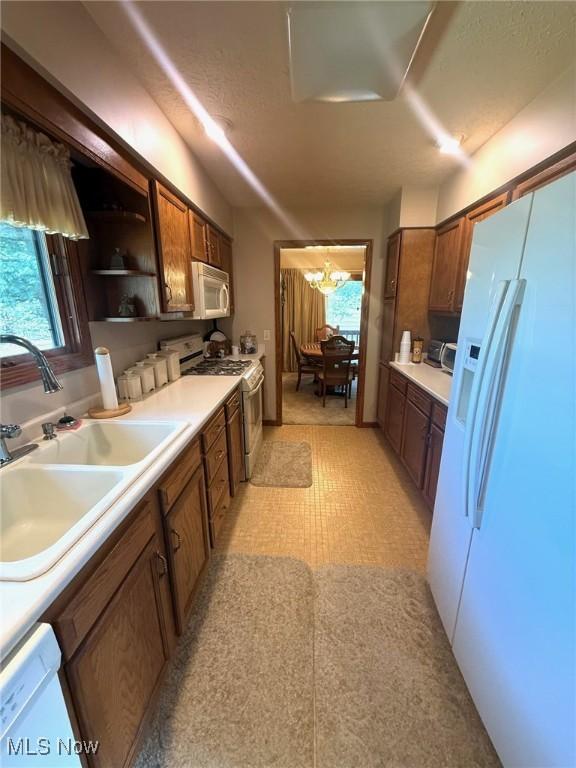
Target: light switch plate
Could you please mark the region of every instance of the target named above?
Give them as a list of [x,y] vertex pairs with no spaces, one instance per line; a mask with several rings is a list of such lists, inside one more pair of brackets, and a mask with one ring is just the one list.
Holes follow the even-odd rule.
[[264,341],[270,341],[271,337],[271,331],[269,330],[264,330],[263,333],[263,337]]

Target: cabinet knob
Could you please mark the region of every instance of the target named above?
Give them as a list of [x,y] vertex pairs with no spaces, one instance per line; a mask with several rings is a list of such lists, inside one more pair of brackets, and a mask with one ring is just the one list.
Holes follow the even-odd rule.
[[176,543],[173,547],[173,552],[177,552],[181,547],[182,543],[181,537],[178,531],[172,528],[171,530],[171,534],[176,538]]
[[155,552],[158,559],[159,565],[159,573],[160,577],[165,576],[168,570],[168,566],[167,561],[164,555],[159,552]]
[[451,300],[453,298],[454,294],[454,289],[450,289],[448,292],[448,298]]
[[171,286],[167,283],[165,281],[164,286],[165,284],[166,294],[166,299],[169,304],[172,300],[172,291]]

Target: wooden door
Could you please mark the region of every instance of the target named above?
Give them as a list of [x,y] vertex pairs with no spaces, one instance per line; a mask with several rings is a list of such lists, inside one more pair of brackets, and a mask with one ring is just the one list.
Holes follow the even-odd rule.
[[461,251],[461,256],[458,273],[454,304],[455,311],[460,312],[462,308],[469,261],[470,257],[474,226],[475,224],[488,218],[508,204],[510,197],[510,192],[505,192],[490,199],[466,214],[466,224],[463,236],[463,245]]
[[228,459],[229,471],[230,496],[234,496],[237,491],[244,474],[244,447],[242,425],[241,412],[238,408],[230,417],[227,422]]
[[207,229],[208,259],[209,264],[217,268],[221,268],[222,266],[220,248],[220,236],[217,230],[216,230],[208,224]]
[[208,262],[208,250],[206,234],[206,222],[196,213],[189,209],[188,211],[191,254],[191,258],[195,261]]
[[401,232],[398,232],[389,238],[387,247],[386,264],[386,272],[383,298],[394,298],[396,294],[399,262],[400,258],[401,238]]
[[226,272],[229,276],[230,304],[230,312],[234,312],[234,300],[233,277],[233,268],[232,245],[231,241],[227,238],[221,236],[219,241],[220,253],[221,269]]
[[423,488],[423,494],[429,506],[433,509],[434,505],[439,473],[441,456],[444,436],[444,431],[435,424],[431,424],[430,431],[428,437],[428,446]]
[[385,425],[385,433],[390,443],[396,452],[400,453],[402,441],[402,435],[406,402],[406,396],[395,387],[390,386],[387,398],[386,416]]
[[418,488],[422,488],[423,484],[426,459],[427,437],[429,430],[430,417],[423,413],[412,401],[406,400],[401,452],[403,462]]
[[180,635],[185,628],[196,591],[199,577],[209,558],[209,542],[203,471],[199,467],[164,520],[165,524],[167,546],[173,590],[177,630]]
[[454,306],[464,232],[466,222],[463,216],[456,220],[438,229],[436,238],[429,299],[429,311],[434,312],[450,313],[454,311]]
[[165,563],[157,552],[160,548],[155,535],[139,557],[126,578],[81,647],[65,668],[83,739],[99,741],[99,750],[90,759],[92,765],[98,768],[122,768],[131,762],[141,726],[161,677],[168,658],[159,582],[166,572]]
[[194,307],[191,277],[191,260],[188,218],[188,208],[182,201],[157,182],[152,183],[155,216],[156,238],[159,257],[160,279],[164,312],[175,312],[192,311]]
[[377,420],[381,428],[384,428],[386,419],[386,410],[389,376],[389,370],[387,366],[381,363],[380,362],[379,369],[378,398],[377,401]]

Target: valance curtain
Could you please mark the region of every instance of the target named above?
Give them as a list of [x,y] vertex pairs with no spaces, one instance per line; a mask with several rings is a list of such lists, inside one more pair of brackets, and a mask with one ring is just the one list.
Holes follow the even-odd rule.
[[325,297],[318,290],[311,288],[309,284],[305,279],[302,271],[297,269],[281,269],[281,286],[283,333],[283,371],[297,371],[297,364],[290,340],[290,331],[293,330],[298,344],[314,341],[315,330],[325,325]]
[[54,142],[44,134],[33,129],[25,123],[5,114],[1,118],[1,167],[0,220],[16,226],[26,227],[52,234],[58,233],[75,240],[89,237],[85,221],[71,175],[71,163],[69,151],[64,145]]

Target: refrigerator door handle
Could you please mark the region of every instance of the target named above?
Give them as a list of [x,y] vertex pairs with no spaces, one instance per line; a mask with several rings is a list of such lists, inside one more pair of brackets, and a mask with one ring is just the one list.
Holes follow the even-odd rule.
[[469,485],[468,510],[472,510],[473,528],[480,529],[482,521],[483,502],[487,479],[487,470],[493,442],[498,410],[504,384],[507,361],[510,353],[511,333],[517,311],[522,302],[526,280],[511,280],[494,333],[494,340],[488,352],[485,368],[484,384],[479,394],[475,435],[470,454],[470,471],[471,481]]
[[468,501],[470,494],[470,481],[471,455],[476,429],[476,415],[478,411],[478,404],[486,369],[486,365],[495,331],[510,282],[508,279],[498,283],[494,297],[490,307],[487,328],[482,342],[480,354],[470,394],[464,439],[462,483],[463,505],[465,516],[469,515]]

